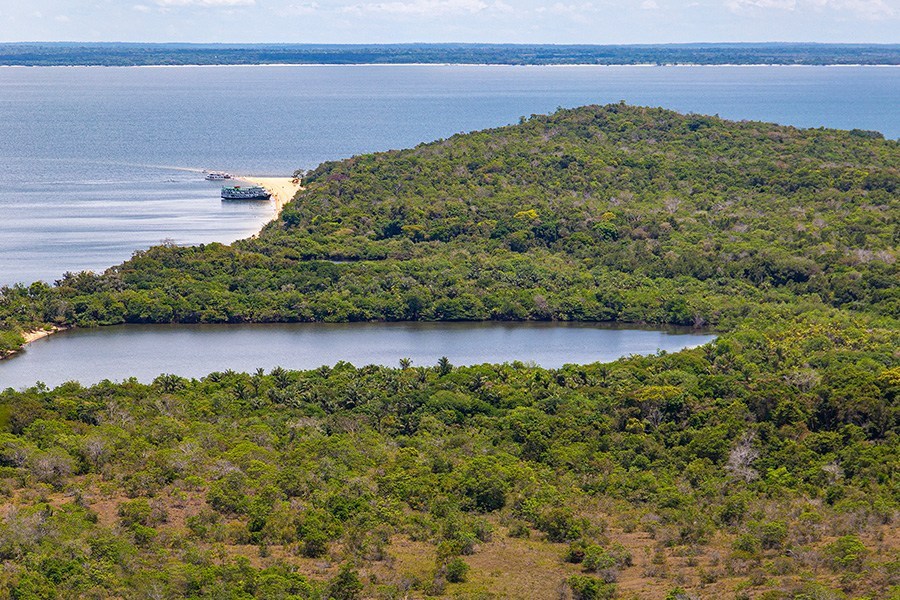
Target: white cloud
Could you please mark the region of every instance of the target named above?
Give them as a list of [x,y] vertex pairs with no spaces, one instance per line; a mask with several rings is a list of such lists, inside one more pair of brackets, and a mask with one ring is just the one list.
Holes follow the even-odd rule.
[[494,4],[489,4],[483,0],[411,0],[405,1],[397,0],[386,2],[368,2],[349,5],[344,8],[343,12],[351,14],[380,13],[416,16],[437,16],[459,14],[475,14],[491,9],[506,11],[510,6],[503,2],[498,2]]
[[54,21],[61,23],[66,23],[70,22],[70,18],[67,15],[61,14],[54,16]]
[[647,10],[655,10],[659,9],[659,4],[654,0],[644,0],[640,5],[642,9]]
[[900,7],[893,3],[889,4],[883,0],[844,0],[841,2],[834,2],[834,4],[842,4],[845,9],[865,18],[875,20],[887,17],[893,17],[900,14]]
[[731,11],[736,12],[758,8],[763,9],[778,9],[792,11],[796,9],[797,0],[727,0],[726,5]]
[[899,11],[892,0],[726,0],[725,5],[729,10],[735,13],[740,13],[757,10],[779,10],[793,12],[842,12],[849,13],[859,18],[875,20],[897,16]]
[[132,7],[134,11],[146,13],[151,11],[151,8],[148,6],[140,4],[137,4]]
[[589,2],[578,4],[574,3],[568,4],[558,2],[547,7],[541,6],[534,11],[540,14],[544,13],[554,15],[579,16],[589,12],[593,12],[596,8],[593,3]]
[[294,4],[293,2],[277,12],[280,14],[287,16],[303,16],[312,14],[319,11],[320,7],[319,2],[309,2],[311,3]]
[[231,7],[252,6],[256,4],[256,0],[154,0],[157,5],[165,8],[182,7],[197,7],[208,8]]

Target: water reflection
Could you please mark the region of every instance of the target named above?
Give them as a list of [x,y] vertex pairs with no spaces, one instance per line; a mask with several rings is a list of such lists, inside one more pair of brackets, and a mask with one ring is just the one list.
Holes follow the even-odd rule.
[[708,343],[716,336],[683,328],[654,329],[612,324],[560,323],[486,323],[384,323],[121,326],[63,332],[30,344],[25,352],[0,363],[0,388],[31,386],[38,380],[52,386],[75,379],[89,385],[104,379],[119,380],[133,376],[146,383],[163,372],[198,378],[214,371],[269,369],[279,366],[292,369],[308,369],[344,360],[358,366],[370,364],[397,366],[401,358],[410,357],[415,365],[432,365],[445,355],[456,365],[523,361],[554,369],[568,363],[606,362],[634,354],[652,354],[659,350],[671,352]]

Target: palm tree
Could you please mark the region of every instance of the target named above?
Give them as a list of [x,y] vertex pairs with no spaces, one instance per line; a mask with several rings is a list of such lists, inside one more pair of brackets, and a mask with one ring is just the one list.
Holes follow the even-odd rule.
[[439,374],[442,376],[449,374],[452,371],[453,367],[449,360],[446,356],[442,356],[438,361],[437,365]]

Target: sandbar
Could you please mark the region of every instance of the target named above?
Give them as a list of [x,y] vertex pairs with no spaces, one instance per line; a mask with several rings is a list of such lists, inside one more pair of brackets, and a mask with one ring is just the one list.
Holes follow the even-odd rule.
[[[298,178],[290,177],[275,177],[245,176],[235,176],[234,179],[263,187],[271,194],[275,204],[276,216],[280,213],[284,206],[293,199],[296,194],[302,187]],[[51,335],[67,328],[63,327],[54,326],[44,329],[36,329],[23,332],[24,344],[28,344]],[[16,354],[22,349],[0,352],[0,360]]]
[[291,201],[299,190],[302,189],[299,179],[292,177],[265,177],[245,175],[235,176],[235,179],[263,187],[270,193],[275,202],[276,216],[280,213],[286,203]]

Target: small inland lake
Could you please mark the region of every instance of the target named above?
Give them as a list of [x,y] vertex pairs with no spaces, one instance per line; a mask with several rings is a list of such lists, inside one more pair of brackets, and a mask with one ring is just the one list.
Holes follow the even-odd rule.
[[89,386],[105,379],[120,381],[131,376],[148,383],[163,372],[197,378],[215,371],[230,370],[252,372],[259,368],[311,369],[344,361],[360,366],[372,364],[397,367],[401,358],[410,358],[414,366],[432,366],[444,355],[456,366],[520,361],[554,369],[566,364],[609,362],[625,356],[654,354],[658,351],[673,352],[705,344],[717,336],[688,328],[653,328],[619,324],[542,322],[412,323],[396,323],[189,325],[129,325],[65,331],[27,345],[24,351],[0,363],[0,389],[29,387],[40,381],[51,387],[73,380]]

